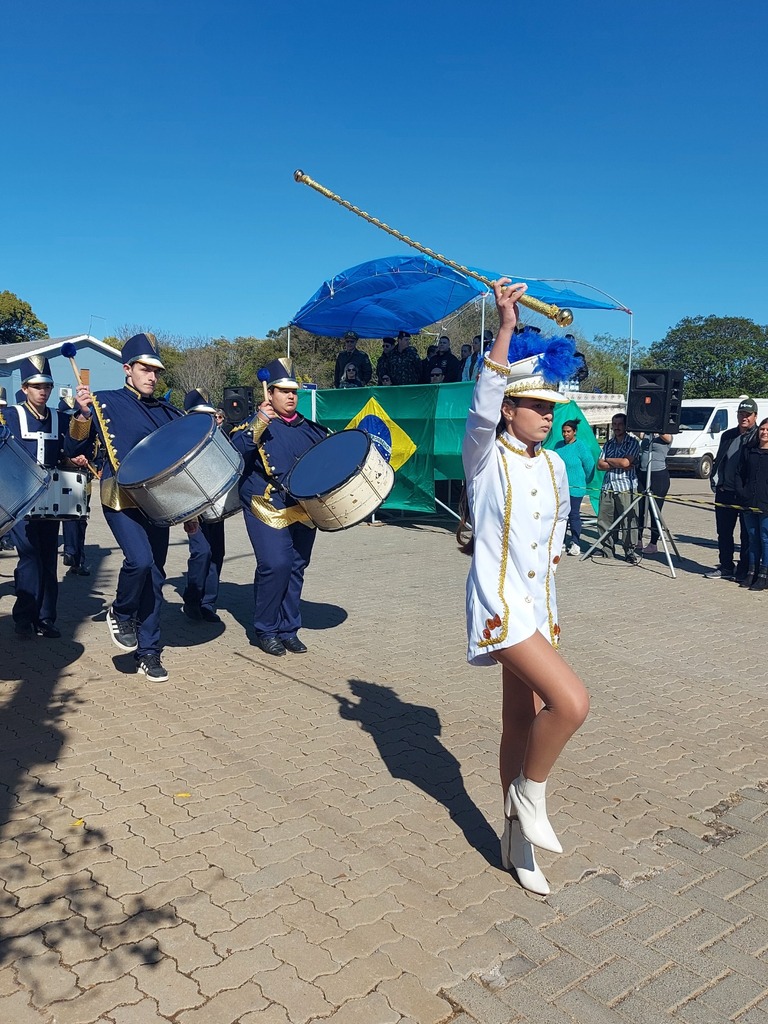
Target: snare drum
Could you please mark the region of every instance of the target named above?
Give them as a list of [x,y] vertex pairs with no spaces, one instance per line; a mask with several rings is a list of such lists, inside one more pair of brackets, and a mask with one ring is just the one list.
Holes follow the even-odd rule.
[[0,424],[0,536],[6,534],[40,497],[46,489],[50,480],[50,473],[38,465],[12,436],[7,426]]
[[243,458],[209,416],[192,415],[175,419],[160,427],[137,444],[124,459],[117,472],[117,483],[154,525],[171,526],[196,517],[225,497],[239,479],[243,466]]
[[302,506],[318,529],[331,532],[348,528],[361,522],[376,511],[392,490],[395,477],[393,469],[380,453],[368,434],[361,430],[353,429],[330,435],[305,453],[299,460],[289,475],[286,486],[292,497]]
[[55,469],[51,471],[51,480],[46,490],[36,501],[26,514],[28,519],[74,520],[88,517],[89,507],[87,491],[87,472],[69,470]]

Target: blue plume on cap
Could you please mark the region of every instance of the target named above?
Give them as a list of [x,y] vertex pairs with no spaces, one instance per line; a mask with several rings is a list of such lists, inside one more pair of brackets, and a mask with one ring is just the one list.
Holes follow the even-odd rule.
[[77,354],[77,349],[75,345],[69,342],[63,344],[60,350],[61,355],[66,358],[74,358]]
[[271,378],[269,370],[267,368],[263,368],[258,371],[257,376],[258,380],[264,383],[268,383]]
[[553,383],[571,379],[579,366],[581,361],[575,357],[575,341],[565,337],[555,336],[543,339],[537,331],[525,329],[521,332],[513,335],[509,348],[508,361],[512,363],[537,355],[536,371],[542,374],[546,381]]

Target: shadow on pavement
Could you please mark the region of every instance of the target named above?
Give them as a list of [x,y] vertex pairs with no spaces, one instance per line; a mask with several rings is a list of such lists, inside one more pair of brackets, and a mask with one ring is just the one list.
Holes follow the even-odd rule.
[[392,777],[408,781],[446,808],[451,818],[461,829],[468,843],[480,853],[491,866],[500,867],[498,836],[466,791],[459,761],[438,739],[441,729],[440,717],[434,708],[403,702],[391,687],[351,678],[348,685],[357,702],[336,693],[341,718],[357,722],[371,735],[382,759]]

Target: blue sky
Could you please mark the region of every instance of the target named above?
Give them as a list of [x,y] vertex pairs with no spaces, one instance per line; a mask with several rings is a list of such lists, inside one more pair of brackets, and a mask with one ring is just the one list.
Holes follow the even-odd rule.
[[[6,139],[0,173],[3,214],[0,285],[28,300],[54,337],[88,330],[100,337],[130,323],[185,336],[261,335],[288,322],[324,279],[365,260],[410,250],[291,178],[297,166],[345,198],[456,261],[524,276],[583,280],[605,290],[635,311],[634,337],[647,345],[686,315],[741,315],[766,324],[766,39],[768,7],[762,0],[737,0],[728,6],[705,0],[547,0],[472,5],[452,0],[384,3],[255,0],[9,0],[3,11],[5,42],[0,77]],[[627,334],[628,318],[620,313],[579,314],[575,325],[585,333]]]

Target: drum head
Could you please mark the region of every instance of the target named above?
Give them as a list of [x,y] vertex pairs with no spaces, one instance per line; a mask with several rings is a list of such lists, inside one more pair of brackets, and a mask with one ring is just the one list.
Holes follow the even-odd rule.
[[163,475],[174,469],[201,447],[217,428],[212,417],[205,415],[187,415],[170,421],[158,428],[136,445],[123,460],[118,470],[117,479],[119,485],[127,487],[136,486]]
[[355,475],[365,460],[371,443],[370,437],[363,431],[352,429],[330,435],[305,453],[299,460],[291,472],[287,484],[288,491],[295,499],[306,499],[323,495],[341,486]]

